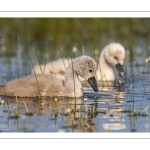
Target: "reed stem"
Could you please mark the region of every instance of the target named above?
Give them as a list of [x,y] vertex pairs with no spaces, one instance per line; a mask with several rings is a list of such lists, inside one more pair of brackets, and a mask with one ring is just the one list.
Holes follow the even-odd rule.
[[[35,47],[36,57],[37,61],[41,72],[43,74],[44,73],[41,66],[40,58],[38,54],[37,49]],[[28,53],[28,55],[29,55],[29,54]]]
[[[2,78],[0,78],[2,83],[4,86],[3,85],[4,89],[5,96],[7,96],[6,90],[5,87],[5,83],[4,83]],[[9,101],[6,97],[7,104],[10,112],[11,112],[11,108],[9,102]]]
[[73,78],[74,88],[74,92],[75,104],[75,109],[76,107],[76,97],[75,84],[74,76],[73,63],[72,59],[71,57],[72,64],[72,68]]
[[147,93],[143,82],[142,75],[139,68],[138,64],[136,59],[135,58],[136,64],[136,65],[138,69],[142,82],[142,84],[144,88],[145,94]]
[[30,54],[29,53],[29,58],[34,72],[34,76],[35,76],[38,90],[38,94],[40,102],[40,106],[42,101],[42,100],[39,86],[36,74],[34,68],[31,57],[30,58]]
[[66,71],[66,68],[63,57],[61,52],[60,47],[58,47],[60,54],[62,60],[64,65]]

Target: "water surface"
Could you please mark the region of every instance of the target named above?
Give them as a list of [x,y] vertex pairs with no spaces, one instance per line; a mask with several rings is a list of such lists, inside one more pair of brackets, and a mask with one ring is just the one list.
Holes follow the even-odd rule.
[[[150,123],[149,119],[150,111],[149,113],[150,95],[150,76],[148,72],[140,75],[138,70],[134,64],[133,75],[129,70],[131,69],[128,63],[127,70],[128,73],[123,85],[119,83],[117,79],[114,83],[109,82],[102,86],[102,83],[98,82],[99,88],[99,92],[95,93],[86,82],[83,83],[84,91],[84,98],[68,98],[62,97],[48,98],[42,98],[42,103],[39,103],[39,98],[24,98],[0,97],[5,103],[0,105],[0,126],[1,132],[149,132],[150,128]],[[3,57],[0,60],[1,75],[3,79],[3,82],[5,82],[25,76],[31,73],[25,60],[22,59],[22,70],[20,73],[20,68],[17,68],[16,65],[19,59],[13,58],[12,61],[11,71],[8,71],[8,67],[2,67],[8,63]],[[144,66],[143,65],[139,65],[140,70],[142,70]]]

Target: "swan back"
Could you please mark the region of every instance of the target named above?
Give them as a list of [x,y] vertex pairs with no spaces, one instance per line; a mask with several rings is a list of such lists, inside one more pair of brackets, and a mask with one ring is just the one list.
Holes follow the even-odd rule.
[[59,59],[53,62],[48,63],[44,65],[38,65],[34,66],[34,72],[32,69],[32,73],[33,75],[35,70],[35,73],[39,74],[43,73],[41,74],[58,74],[64,76],[66,69],[68,65],[71,61],[71,59],[65,59],[61,60],[63,59]]

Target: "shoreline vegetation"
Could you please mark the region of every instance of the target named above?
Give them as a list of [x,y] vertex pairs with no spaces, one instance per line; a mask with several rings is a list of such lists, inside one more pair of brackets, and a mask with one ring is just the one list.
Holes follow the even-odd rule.
[[[95,53],[95,48],[101,49],[110,42],[114,41],[122,43],[126,48],[130,50],[130,61],[134,62],[133,50],[135,45],[143,45],[143,42],[148,49],[148,46],[150,30],[149,26],[150,22],[150,18],[0,18],[0,56],[6,56],[4,55],[14,56],[18,48],[18,41],[20,42],[20,46],[23,52],[27,53],[32,50],[33,46],[41,55],[45,51],[50,52],[52,56],[50,56],[52,60],[56,58],[59,52],[60,47],[65,58],[71,56],[70,51],[74,47],[78,47],[80,55],[85,53],[85,49],[91,49],[94,57]],[[5,49],[8,49],[6,54]],[[149,51],[146,52],[150,55]],[[4,47],[5,44],[8,47]]]

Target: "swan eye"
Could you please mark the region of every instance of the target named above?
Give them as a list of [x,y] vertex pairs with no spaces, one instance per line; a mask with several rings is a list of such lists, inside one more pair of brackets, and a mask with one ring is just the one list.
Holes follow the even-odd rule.
[[117,61],[117,57],[115,56],[114,57]]
[[88,71],[92,73],[92,70],[90,70]]

